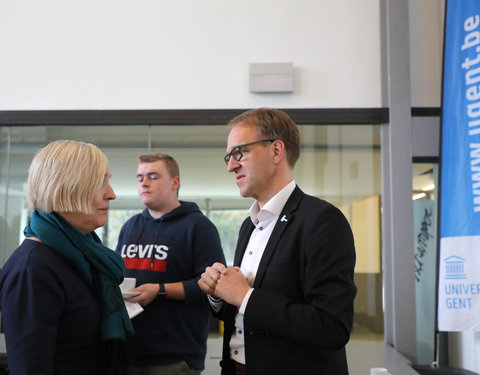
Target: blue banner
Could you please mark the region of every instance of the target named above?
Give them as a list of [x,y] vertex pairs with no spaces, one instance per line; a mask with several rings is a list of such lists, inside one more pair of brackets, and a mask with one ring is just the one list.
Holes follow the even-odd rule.
[[440,242],[438,310],[438,330],[443,331],[480,330],[480,273],[477,268],[480,263],[480,0],[449,0],[446,7],[444,59],[441,170]]

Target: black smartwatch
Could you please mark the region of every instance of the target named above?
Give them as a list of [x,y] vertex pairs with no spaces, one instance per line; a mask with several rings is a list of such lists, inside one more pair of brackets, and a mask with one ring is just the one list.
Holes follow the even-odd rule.
[[159,291],[156,298],[157,300],[166,299],[166,294],[165,285],[164,283],[160,283],[159,286]]

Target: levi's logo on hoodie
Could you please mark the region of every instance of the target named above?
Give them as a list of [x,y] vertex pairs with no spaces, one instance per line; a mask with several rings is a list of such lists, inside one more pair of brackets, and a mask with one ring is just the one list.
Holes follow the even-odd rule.
[[147,270],[150,270],[158,272],[165,272],[166,270],[168,253],[169,248],[165,245],[150,244],[144,245],[128,244],[130,245],[125,244],[121,249],[121,255],[125,262],[126,269]]

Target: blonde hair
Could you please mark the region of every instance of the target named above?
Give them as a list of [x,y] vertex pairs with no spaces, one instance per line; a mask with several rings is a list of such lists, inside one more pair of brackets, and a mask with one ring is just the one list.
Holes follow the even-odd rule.
[[108,164],[106,156],[93,144],[68,140],[58,140],[50,143],[36,153],[30,166],[27,184],[27,203],[31,209],[46,212],[74,212],[93,213],[92,205],[95,195],[101,190]]

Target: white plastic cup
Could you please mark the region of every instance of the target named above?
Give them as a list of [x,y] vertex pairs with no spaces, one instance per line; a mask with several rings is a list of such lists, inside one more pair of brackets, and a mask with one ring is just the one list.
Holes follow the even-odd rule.
[[124,278],[123,282],[120,285],[120,289],[123,291],[128,291],[135,288],[136,284],[136,278]]
[[390,374],[386,368],[375,367],[370,369],[370,375],[390,375]]

